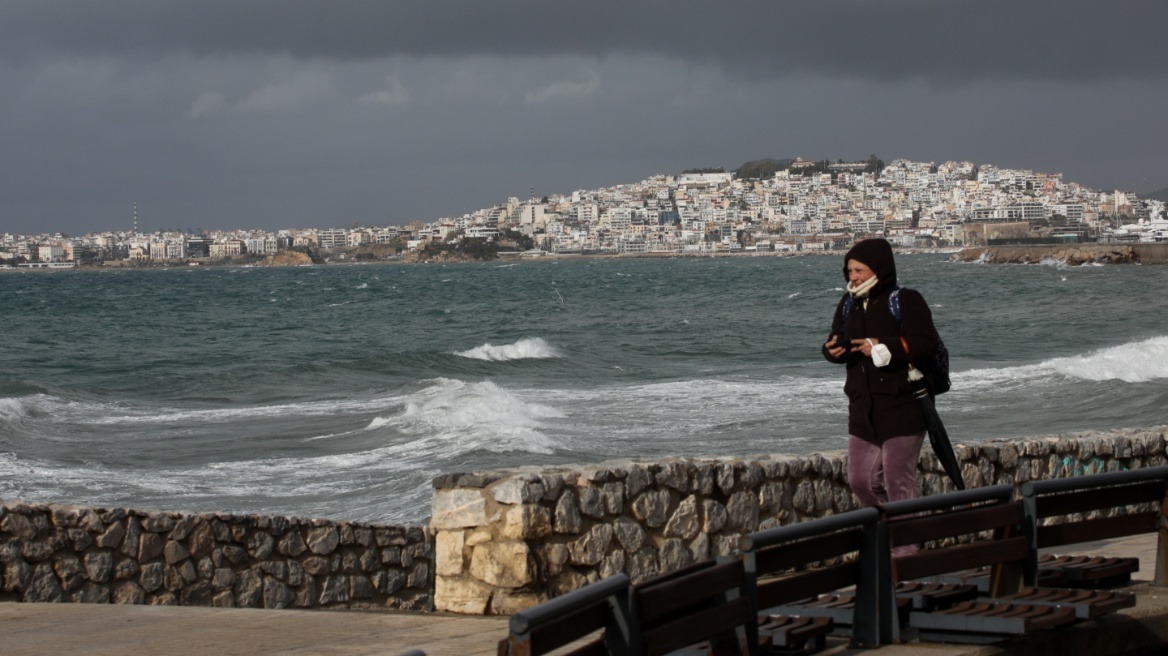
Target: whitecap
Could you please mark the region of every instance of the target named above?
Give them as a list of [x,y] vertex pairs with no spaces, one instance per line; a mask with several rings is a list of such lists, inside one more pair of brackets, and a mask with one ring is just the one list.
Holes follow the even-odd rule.
[[432,385],[414,395],[407,403],[404,412],[388,421],[403,432],[422,436],[422,441],[441,449],[444,456],[478,450],[497,452],[516,451],[547,454],[559,445],[543,433],[549,420],[562,419],[567,415],[554,407],[528,400],[489,381],[470,383],[455,379],[434,379]]
[[525,338],[511,344],[496,346],[488,343],[466,351],[457,352],[453,354],[466,358],[490,361],[505,361],[525,359],[542,359],[562,357],[561,353],[541,338]]
[[786,297],[789,299],[795,298],[801,295],[801,292],[795,292],[790,294]]
[[1150,339],[1103,349],[1081,356],[1058,358],[1051,360],[1046,364],[1058,372],[1067,376],[1095,381],[1110,380],[1120,380],[1131,383],[1145,382],[1156,379],[1168,378],[1168,337],[1158,337]]

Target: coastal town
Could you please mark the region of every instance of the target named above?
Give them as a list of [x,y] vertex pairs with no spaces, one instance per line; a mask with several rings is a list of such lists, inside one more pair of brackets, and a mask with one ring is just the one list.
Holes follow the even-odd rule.
[[[33,235],[0,234],[0,267],[69,268],[80,266],[165,266],[256,262],[291,264],[334,261],[419,260],[462,254],[462,259],[580,254],[647,256],[817,252],[841,248],[859,236],[882,235],[899,247],[942,248],[982,245],[1168,241],[1168,222],[1164,201],[1139,197],[1127,191],[1097,191],[1063,179],[1062,175],[962,162],[917,162],[899,159],[886,164],[874,156],[864,161],[767,160],[746,164],[737,171],[695,170],[676,175],[657,175],[637,183],[538,197],[534,194],[458,216],[399,226],[362,226],[268,230],[162,231],[139,230],[137,204],[127,210],[127,229],[74,236],[57,233]],[[486,243],[494,248],[465,248]]]

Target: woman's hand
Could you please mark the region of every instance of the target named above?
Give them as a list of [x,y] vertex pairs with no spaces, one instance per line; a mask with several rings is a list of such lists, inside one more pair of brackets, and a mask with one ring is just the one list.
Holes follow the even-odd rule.
[[838,336],[832,335],[829,341],[824,344],[824,346],[828,351],[832,358],[838,359],[842,359],[844,355],[848,352],[849,346],[845,344],[841,344],[838,340]]
[[867,357],[871,357],[873,347],[880,343],[878,339],[874,338],[866,338],[862,339],[855,339],[851,340],[852,346],[852,350],[857,350]]

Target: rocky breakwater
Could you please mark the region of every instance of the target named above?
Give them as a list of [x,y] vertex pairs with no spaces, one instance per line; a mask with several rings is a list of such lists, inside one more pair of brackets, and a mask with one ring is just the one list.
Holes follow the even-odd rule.
[[1137,247],[1131,244],[1068,244],[1062,245],[1028,246],[1003,246],[966,248],[955,255],[955,259],[962,261],[981,261],[991,263],[1025,264],[1055,261],[1072,266],[1095,263],[1108,264],[1128,264],[1139,263],[1141,259]]
[[308,254],[296,251],[283,251],[265,256],[262,264],[265,266],[302,266],[309,265],[313,263],[312,257]]
[[[671,459],[659,462],[620,461],[588,467],[515,470],[441,476],[435,479],[431,527],[435,535],[435,608],[472,614],[508,614],[621,571],[637,581],[713,556],[736,554],[741,537],[753,531],[851,510],[858,505],[847,484],[843,452],[796,457],[774,456],[737,459]],[[978,487],[1165,464],[1165,428],[998,441],[977,445],[954,445],[968,487]],[[920,461],[921,494],[933,494],[953,489],[936,458],[926,446]]]
[[67,601],[78,602],[268,608],[429,608],[432,574],[430,533],[421,527],[399,527],[281,517],[170,513],[6,502],[0,506],[0,600],[40,602]]

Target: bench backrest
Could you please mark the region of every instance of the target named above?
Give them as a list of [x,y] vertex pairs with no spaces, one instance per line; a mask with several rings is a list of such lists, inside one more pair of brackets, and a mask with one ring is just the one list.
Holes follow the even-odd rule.
[[757,623],[747,591],[745,569],[741,558],[703,561],[682,569],[637,584],[632,591],[633,630],[640,653],[650,656],[667,653],[708,640],[711,654],[747,655],[757,653],[757,638],[752,642],[746,630]]
[[499,656],[534,656],[547,653],[599,631],[604,633],[575,648],[572,654],[632,654],[629,620],[630,578],[622,573],[593,583],[512,615],[510,621],[510,633],[499,645]]
[[[1038,549],[1158,532],[1168,487],[1168,467],[1153,467],[1126,471],[1029,482],[1022,486],[1022,500],[1025,513],[1024,531],[1029,543],[1031,556],[1026,568],[1026,581],[1034,581],[1037,575]],[[1157,562],[1156,581],[1165,577],[1161,563]]]
[[[1027,542],[1022,533],[1023,513],[1021,503],[1012,501],[1013,486],[1000,485],[883,504],[880,508],[887,534],[881,545],[890,552],[893,547],[931,543],[929,548],[913,555],[891,559],[889,552],[881,559],[889,564],[887,571],[891,584],[989,566],[992,570],[990,594],[995,596],[1016,591],[1021,583],[1022,567],[1027,557]],[[982,539],[986,533],[993,539]]]
[[747,577],[748,595],[756,602],[755,612],[855,586],[855,601],[851,643],[857,647],[874,647],[879,643],[877,585],[880,571],[877,524],[881,515],[874,507],[753,533],[743,538],[741,544]]

